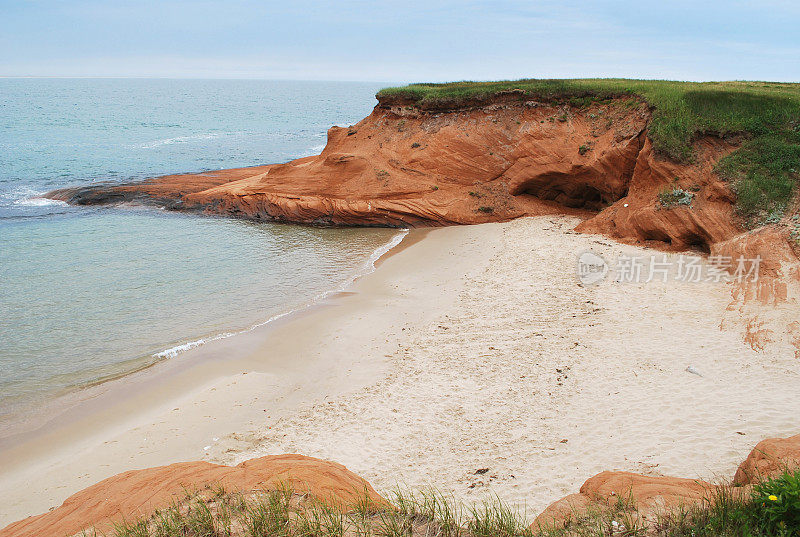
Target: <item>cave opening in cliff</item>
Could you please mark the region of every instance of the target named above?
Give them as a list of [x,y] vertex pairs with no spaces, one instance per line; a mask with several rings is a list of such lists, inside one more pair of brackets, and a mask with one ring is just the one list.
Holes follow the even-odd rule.
[[705,239],[699,235],[695,234],[691,234],[685,238],[684,241],[688,249],[696,250],[705,254],[710,254],[711,251],[709,242]]
[[580,178],[566,174],[548,174],[530,179],[521,183],[511,191],[511,195],[530,195],[543,200],[555,202],[566,207],[598,211],[603,209],[627,193],[622,193],[614,196],[610,196]]

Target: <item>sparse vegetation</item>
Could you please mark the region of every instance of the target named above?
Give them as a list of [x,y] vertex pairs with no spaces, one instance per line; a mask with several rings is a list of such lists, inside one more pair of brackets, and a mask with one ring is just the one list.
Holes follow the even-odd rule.
[[587,142],[579,146],[578,150],[579,154],[583,156],[587,153],[593,148],[593,144],[591,142]]
[[411,144],[411,147],[414,149],[421,147],[421,144],[417,143],[419,142],[415,142]]
[[[694,159],[692,141],[705,134],[719,136],[741,135],[745,138],[742,146],[720,162],[718,168],[720,174],[731,181],[737,196],[737,211],[752,225],[768,213],[784,214],[800,177],[800,84],[761,82],[712,82],[702,83],[617,79],[584,79],[546,80],[526,79],[515,81],[483,82],[461,82],[438,84],[415,84],[381,90],[378,97],[399,97],[413,101],[419,106],[438,107],[456,106],[463,102],[487,100],[499,94],[514,92],[512,96],[580,107],[618,97],[631,97],[641,99],[653,110],[648,133],[657,152],[686,164]],[[563,114],[550,120],[567,120]]]
[[[156,512],[148,518],[117,524],[107,537],[374,537],[410,537],[415,535],[446,537],[532,536],[523,516],[499,501],[487,502],[479,508],[467,510],[452,498],[431,490],[415,493],[394,492],[390,497],[391,506],[377,505],[365,496],[351,510],[311,499],[308,495],[297,493],[287,488],[275,491],[249,494],[227,493],[210,495],[207,491],[189,495],[181,502]],[[100,534],[83,532],[86,537]]]
[[[497,500],[470,507],[464,506],[451,497],[432,490],[414,493],[397,491],[388,496],[390,505],[376,504],[364,496],[354,507],[344,510],[284,487],[275,491],[244,494],[219,490],[188,494],[183,501],[156,512],[148,518],[117,524],[107,537],[408,537],[631,537],[638,536],[673,537],[794,537],[800,534],[800,470],[760,482],[749,491],[743,487],[723,486],[713,491],[705,501],[692,507],[641,515],[630,498],[619,497],[605,509],[594,508],[575,514],[564,528],[530,528],[525,514]],[[86,536],[99,534],[84,532]]]
[[678,206],[684,206],[691,207],[695,194],[691,192],[682,189],[674,185],[672,188],[666,189],[659,193],[658,198],[660,205],[664,208],[672,208]]
[[721,487],[714,493],[709,502],[702,505],[668,514],[661,517],[657,525],[658,535],[673,537],[715,537],[719,536],[734,537],[788,537],[800,534],[800,471],[786,473],[774,479],[770,479],[756,485],[749,495],[743,489],[734,487]]
[[790,239],[794,242],[797,247],[800,247],[800,217],[796,214],[792,216],[791,221]]
[[494,208],[490,206],[481,206],[476,209],[480,212],[487,213],[492,213],[494,212]]

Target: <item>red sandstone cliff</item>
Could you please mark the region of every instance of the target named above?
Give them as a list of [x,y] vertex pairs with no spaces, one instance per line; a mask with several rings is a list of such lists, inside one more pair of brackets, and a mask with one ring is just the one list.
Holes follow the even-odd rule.
[[[708,252],[713,244],[726,241],[741,233],[732,209],[733,196],[713,170],[714,163],[735,147],[724,141],[707,137],[696,143],[697,162],[683,165],[657,156],[647,138],[650,109],[636,98],[620,98],[583,107],[498,98],[471,108],[423,110],[400,102],[381,101],[367,118],[350,128],[331,127],[323,153],[281,164],[197,174],[167,176],[127,185],[101,184],[52,192],[50,197],[80,204],[134,202],[159,204],[171,209],[198,211],[263,220],[328,225],[409,226],[464,224],[507,220],[521,216],[560,213],[580,215],[588,219],[578,230],[603,233],[626,242],[647,243],[673,250],[695,248]],[[662,208],[657,202],[657,193],[673,184],[696,193],[692,207]]]
[[174,209],[193,210],[258,219],[317,224],[399,226],[466,224],[510,219],[518,216],[564,212],[588,215],[625,196],[644,141],[649,112],[645,104],[629,99],[579,110],[566,106],[554,106],[531,102],[488,105],[475,109],[432,112],[399,105],[379,104],[368,118],[349,128],[331,127],[323,153],[282,164],[201,174],[170,176],[124,186],[100,185],[54,192],[51,197],[82,204],[135,201],[161,204]]
[[[676,251],[691,249],[718,255],[763,256],[763,278],[754,286],[735,291],[729,310],[736,313],[722,323],[743,325],[747,342],[758,349],[786,334],[800,350],[800,325],[790,313],[774,313],[781,319],[763,319],[762,304],[777,300],[794,304],[800,297],[800,261],[785,232],[771,228],[755,233],[746,232],[738,223],[733,208],[734,196],[713,169],[721,157],[736,148],[732,142],[709,136],[695,141],[695,161],[688,165],[657,156],[647,136],[650,109],[635,97],[613,99],[583,108],[524,100],[514,92],[481,102],[468,103],[457,109],[422,109],[399,100],[380,102],[369,116],[350,128],[331,127],[323,153],[281,164],[204,173],[166,176],[128,185],[99,184],[56,191],[48,196],[80,205],[129,202],[156,204],[175,210],[194,211],[270,221],[330,225],[395,226],[428,226],[503,221],[522,216],[565,213],[584,217],[577,231],[606,234],[620,241]],[[675,186],[694,194],[691,206],[662,207],[657,194]],[[777,325],[762,329],[764,323]]]

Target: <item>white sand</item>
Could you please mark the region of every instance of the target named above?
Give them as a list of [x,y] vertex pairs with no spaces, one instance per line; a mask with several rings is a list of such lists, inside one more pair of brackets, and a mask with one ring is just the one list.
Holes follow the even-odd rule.
[[[351,293],[273,327],[204,346],[145,373],[105,386],[51,434],[0,453],[0,526],[58,504],[70,494],[120,471],[194,459],[230,463],[265,454],[293,452],[339,461],[383,491],[399,483],[416,488],[429,484],[468,500],[492,493],[511,503],[526,504],[532,514],[564,494],[574,492],[587,477],[606,469],[706,478],[730,476],[755,443],[764,437],[796,434],[800,412],[800,362],[789,347],[775,346],[758,354],[743,344],[740,331],[720,331],[720,322],[731,295],[727,284],[655,283],[578,286],[574,271],[577,253],[590,249],[613,260],[620,252],[654,253],[612,243],[607,239],[573,233],[574,218],[543,217],[498,224],[438,229],[387,259],[376,272],[356,282]],[[703,376],[684,371],[690,365]]]
[[[720,330],[719,324],[730,297],[728,285],[678,282],[639,284],[606,283],[597,287],[578,287],[575,274],[576,253],[589,249],[613,260],[621,251],[646,256],[659,253],[613,244],[609,240],[569,232],[575,221],[565,218],[539,218],[483,227],[480,252],[454,250],[457,259],[469,256],[470,270],[460,280],[457,300],[440,302],[433,319],[397,323],[406,336],[381,380],[335,402],[307,406],[303,411],[254,434],[261,437],[256,450],[233,442],[237,455],[214,454],[220,461],[237,462],[256,455],[295,452],[340,461],[383,490],[401,482],[410,486],[431,485],[465,499],[493,494],[536,512],[558,497],[576,491],[587,477],[607,469],[710,479],[730,477],[755,443],[765,437],[797,434],[800,411],[800,363],[790,348],[771,354],[754,352],[743,344],[740,332]],[[479,468],[490,468],[485,475],[474,475]],[[702,377],[685,371],[690,364]]]

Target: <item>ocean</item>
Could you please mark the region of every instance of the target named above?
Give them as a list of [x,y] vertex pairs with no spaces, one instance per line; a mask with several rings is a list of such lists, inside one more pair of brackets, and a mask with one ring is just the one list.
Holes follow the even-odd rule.
[[139,369],[215,338],[230,337],[310,304],[372,269],[375,259],[402,238],[396,229],[333,229],[261,223],[174,213],[143,207],[105,208],[72,207],[38,197],[51,189],[100,181],[126,181],[159,175],[268,164],[317,153],[324,147],[328,126],[353,124],[371,112],[379,85],[363,83],[213,80],[117,79],[0,79],[0,427],[59,395]]

